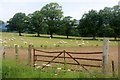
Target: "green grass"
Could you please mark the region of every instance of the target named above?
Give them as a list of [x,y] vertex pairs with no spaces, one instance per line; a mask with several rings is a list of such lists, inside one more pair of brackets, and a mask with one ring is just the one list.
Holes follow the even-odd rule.
[[[44,68],[43,70],[37,69],[36,70],[32,67],[20,64],[16,64],[16,62],[14,61],[10,61],[4,60],[3,63],[2,68],[3,66],[2,71],[2,77],[5,78],[104,78],[105,76],[101,73],[96,70],[93,69],[93,73],[92,71],[91,73],[85,72],[69,71],[61,69],[62,70],[58,70],[54,68]],[[109,74],[107,77],[112,78]]]
[[[54,38],[50,39],[49,36],[50,35],[46,35],[42,34],[41,37],[35,37],[36,34],[28,34],[22,33],[24,34],[21,34],[25,36],[18,36],[18,33],[14,33],[4,32],[2,34],[3,44],[1,45],[8,47],[14,47],[15,44],[19,45],[19,47],[24,47],[22,48],[28,47],[29,44],[33,44],[35,46],[33,47],[40,48],[47,48],[62,47],[79,47],[83,46],[81,47],[88,46],[101,46],[103,45],[103,41],[101,40],[104,38],[96,38],[99,40],[92,40],[92,38],[86,37],[76,37],[70,36],[69,39],[66,39],[66,36],[64,36],[54,35]],[[111,46],[116,46],[118,45],[117,42],[118,41],[112,41],[108,44]],[[65,42],[65,44],[59,44],[59,42]],[[115,38],[110,38],[110,40],[112,40]],[[14,39],[15,37],[15,40],[12,41],[12,39]]]
[[[22,34],[25,36],[18,36],[18,33],[13,33],[5,32],[3,33],[2,34],[2,38],[3,44],[1,45],[8,47],[14,47],[15,44],[19,45],[19,47],[27,48],[29,44],[33,44],[35,48],[46,48],[65,47],[77,47],[96,46],[102,46],[103,44],[102,38],[96,38],[99,40],[91,40],[91,38],[85,37],[76,37],[70,36],[69,39],[66,39],[66,36],[64,36],[54,35],[54,38],[50,39],[49,36],[50,35],[43,35],[42,33],[41,37],[35,37],[36,34]],[[34,68],[21,63],[22,64],[18,64],[14,61],[8,60],[9,61],[5,60],[7,61],[3,61],[2,70],[3,73],[2,74],[3,78],[104,78],[105,76],[100,72],[96,70],[92,69],[90,74],[86,72],[67,71],[63,70],[58,71],[57,69],[51,68],[46,68],[42,70],[39,69],[35,70]],[[112,41],[108,44],[111,46],[116,46],[118,45],[116,41]],[[66,42],[66,44],[56,44],[59,42]],[[109,75],[107,77],[111,78],[113,76]],[[113,38],[110,38],[110,40],[113,40]],[[27,44],[23,43],[26,42],[27,42]],[[77,44],[81,44],[81,46],[79,45]],[[81,43],[85,42],[84,43],[84,44]],[[16,40],[11,40],[14,39]],[[1,39],[0,41],[1,43]],[[59,65],[58,67],[60,67]]]

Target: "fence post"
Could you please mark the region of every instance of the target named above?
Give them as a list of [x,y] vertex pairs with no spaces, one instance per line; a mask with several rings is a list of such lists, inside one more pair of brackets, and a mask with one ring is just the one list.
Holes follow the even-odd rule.
[[32,66],[31,65],[31,53],[32,45],[28,45],[28,65]]
[[33,47],[33,67],[35,67],[35,49]]
[[66,51],[64,50],[63,49],[64,57],[64,71],[66,68],[66,64],[65,55]]
[[2,80],[2,61],[4,49],[5,48],[1,46],[0,49],[0,80]]
[[107,72],[108,66],[108,53],[109,43],[108,45],[109,39],[105,38],[104,37],[103,44],[103,48],[102,61],[102,69],[104,74],[108,73]]
[[3,52],[3,59],[5,59],[5,52]]
[[115,76],[115,72],[114,61],[112,61],[112,72],[114,78]]
[[118,77],[120,80],[120,34],[118,40],[119,40],[118,43]]
[[15,49],[16,59],[16,63],[18,60],[18,45],[15,45]]

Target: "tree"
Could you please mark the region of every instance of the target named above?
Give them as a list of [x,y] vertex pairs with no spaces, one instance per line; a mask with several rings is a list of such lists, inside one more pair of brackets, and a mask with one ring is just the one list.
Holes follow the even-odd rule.
[[2,30],[2,26],[4,23],[1,19],[0,21],[0,33]]
[[12,17],[11,20],[10,18],[8,22],[7,20],[8,25],[6,25],[7,29],[7,31],[15,31],[15,26],[13,22],[12,21]]
[[61,21],[61,19],[63,15],[61,14],[63,14],[62,9],[61,5],[60,7],[58,3],[50,3],[46,5],[41,9],[42,14],[44,14],[44,21],[46,22],[49,34],[50,34],[50,37],[53,37],[53,33],[57,31],[57,27],[59,27],[60,26],[59,21]]
[[116,41],[117,39],[117,38],[120,34],[120,6],[117,5],[112,8],[112,13],[111,18],[109,23],[113,30],[114,30],[114,36]]
[[93,10],[89,11],[88,13],[84,14],[80,20],[79,26],[78,27],[81,35],[83,36],[87,35],[88,36],[92,36],[94,40],[96,36],[99,29],[98,25],[99,21],[99,19],[97,11]]
[[[98,32],[99,36],[105,36],[103,37],[108,36],[112,36],[113,32],[113,30],[110,25],[109,23],[111,18],[111,8],[110,7],[106,7],[102,10],[100,10],[98,14],[99,14],[99,25],[98,26],[100,27]],[[109,33],[109,34],[108,35],[108,33]]]
[[26,20],[25,16],[26,17],[25,13],[23,13],[19,12],[21,13],[17,13],[12,17],[14,18],[12,18],[8,21],[6,22],[8,23],[7,27],[12,30],[15,30],[19,32],[19,36],[23,36],[20,34],[24,31],[25,27],[24,28],[25,24],[25,18]]
[[0,21],[0,24],[4,23],[1,19]]
[[44,26],[44,18],[42,13],[40,12],[42,11],[36,11],[32,14],[27,15],[29,16],[29,24],[30,22],[29,30],[33,30],[31,31],[36,32],[38,37],[40,36],[40,32]]
[[65,33],[65,34],[67,37],[68,40],[68,36],[72,33],[71,32],[75,25],[76,21],[75,19],[73,20],[70,19],[73,17],[69,16],[67,16],[63,18],[63,28],[62,28]]
[[4,23],[1,19],[0,21],[0,25],[4,24]]

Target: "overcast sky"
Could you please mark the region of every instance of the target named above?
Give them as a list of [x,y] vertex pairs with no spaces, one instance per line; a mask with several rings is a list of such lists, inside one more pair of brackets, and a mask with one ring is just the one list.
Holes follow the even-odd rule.
[[40,10],[42,7],[51,2],[57,2],[61,7],[62,5],[62,9],[64,13],[64,16],[72,16],[74,18],[79,20],[84,13],[87,12],[92,9],[99,11],[99,10],[104,8],[105,7],[111,7],[118,4],[119,0],[0,0],[0,20],[6,21],[13,17],[14,14],[18,12],[22,12],[28,14],[33,12],[37,10]]

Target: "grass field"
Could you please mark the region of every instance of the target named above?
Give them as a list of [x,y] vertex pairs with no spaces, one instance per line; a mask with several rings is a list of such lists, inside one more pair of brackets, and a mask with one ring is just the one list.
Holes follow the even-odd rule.
[[[23,36],[18,36],[18,33],[13,33],[3,32],[2,35],[2,40],[0,40],[0,44],[1,42],[3,46],[8,47],[14,47],[15,44],[19,45],[19,47],[28,47],[29,43],[30,44],[34,45],[34,47],[39,48],[47,48],[62,47],[76,47],[91,46],[102,46],[103,44],[103,38],[97,38],[97,40],[92,40],[92,38],[88,37],[76,37],[70,36],[69,39],[66,39],[66,36],[64,36],[54,35],[54,38],[49,38],[49,35],[43,35],[42,33],[41,37],[35,37],[36,34],[25,34],[24,32]],[[110,41],[109,44],[111,46],[116,46],[118,45],[117,41]],[[112,40],[115,38],[110,38],[108,39]]]
[[65,69],[67,70],[56,68],[46,68],[42,70],[41,70],[38,68],[36,68],[36,69],[32,67],[19,64],[18,64],[14,61],[3,61],[3,72],[2,74],[3,78],[103,78],[107,77],[112,78],[112,76],[110,74],[106,76],[105,76],[100,72],[96,70],[93,69],[91,73],[86,72],[72,71]]
[[[21,34],[24,36],[18,36],[18,33],[3,32],[0,40],[0,44],[4,46],[5,46],[6,57],[5,62],[3,59],[3,74],[2,74],[4,78],[103,78],[105,77],[102,73],[98,72],[102,70],[98,70],[90,69],[91,74],[90,74],[86,72],[79,72],[63,70],[58,71],[57,67],[56,69],[50,68],[46,68],[43,70],[38,70],[40,69],[35,70],[33,67],[27,66],[26,65],[27,60],[28,56],[27,54],[28,49],[27,48],[29,44],[34,45],[35,48],[44,49],[42,50],[46,49],[47,51],[51,51],[56,50],[60,51],[64,49],[67,51],[75,51],[79,52],[83,51],[101,51],[102,49],[103,42],[103,38],[98,38],[97,36],[97,40],[92,40],[92,38],[88,37],[78,37],[70,36],[69,39],[66,39],[66,36],[54,35],[54,38],[49,38],[49,35],[44,35],[43,33],[40,37],[36,37],[34,36],[38,34]],[[114,60],[116,64],[118,62],[116,57],[118,57],[118,50],[117,45],[118,47],[118,42],[113,40],[115,39],[113,38],[108,38],[110,39],[109,43],[110,47],[109,52],[109,65],[111,65],[111,60]],[[15,58],[15,54],[16,56],[14,49],[14,45],[16,44],[20,47],[18,51],[19,59],[17,60],[21,61],[19,65],[18,63],[16,66]],[[96,57],[101,58],[101,57],[93,55],[94,56],[86,55],[82,55],[83,57],[87,56],[85,57],[98,58]],[[112,78],[112,74],[111,73],[107,75],[107,77]],[[15,61],[10,61],[10,59],[12,59]],[[25,62],[25,64],[22,64],[22,62]],[[93,64],[90,62],[85,62],[88,63]],[[78,57],[77,55],[74,56]],[[109,68],[111,69],[110,66]],[[50,59],[49,57],[48,59]],[[115,68],[117,68],[116,66]],[[57,73],[58,72],[60,73]]]

